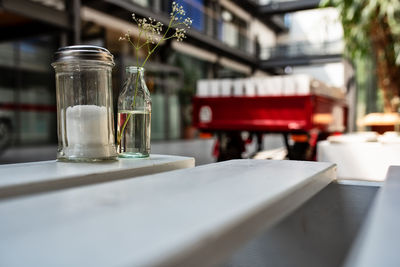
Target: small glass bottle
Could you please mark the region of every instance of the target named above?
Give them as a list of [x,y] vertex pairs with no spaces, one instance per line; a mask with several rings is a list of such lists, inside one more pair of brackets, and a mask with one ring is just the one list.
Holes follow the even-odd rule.
[[118,127],[117,140],[119,157],[126,158],[144,158],[150,155],[151,114],[151,100],[150,93],[146,85],[144,78],[144,68],[131,66],[126,68],[126,81],[118,99]]
[[114,62],[112,54],[106,49],[102,47],[79,45],[60,48],[55,55],[55,62],[52,63],[56,73],[58,141],[58,150],[57,159],[64,161],[90,161],[114,160],[118,157],[115,145],[114,124],[113,108],[111,84],[111,73]]

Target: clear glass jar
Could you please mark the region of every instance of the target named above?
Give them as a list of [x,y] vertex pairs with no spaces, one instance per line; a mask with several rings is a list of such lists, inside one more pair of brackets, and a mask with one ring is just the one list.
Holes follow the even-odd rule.
[[130,66],[126,68],[126,81],[118,99],[118,131],[117,140],[119,157],[128,158],[141,158],[148,157],[150,153],[151,118],[151,100],[150,93],[146,85],[144,78],[144,69],[142,68]]
[[76,161],[98,161],[116,159],[117,156],[115,144],[113,108],[111,85],[111,72],[114,65],[113,57],[108,50],[100,47],[92,46],[71,46],[60,48],[55,55],[55,62],[51,64],[55,68],[56,76],[57,116],[58,132],[58,153],[57,157],[59,160]]

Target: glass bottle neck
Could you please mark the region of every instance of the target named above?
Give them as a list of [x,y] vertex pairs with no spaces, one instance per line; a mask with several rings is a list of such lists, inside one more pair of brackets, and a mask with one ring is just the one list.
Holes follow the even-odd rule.
[[136,77],[139,75],[139,78],[143,79],[144,77],[144,75],[145,69],[141,67],[130,66],[126,68],[126,74],[127,78],[131,78]]

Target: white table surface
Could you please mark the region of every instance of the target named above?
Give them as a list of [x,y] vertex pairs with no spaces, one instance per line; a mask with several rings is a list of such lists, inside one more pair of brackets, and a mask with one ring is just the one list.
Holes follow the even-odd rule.
[[400,165],[400,144],[383,144],[378,142],[348,143],[331,143],[328,141],[322,141],[317,143],[317,161],[337,163],[337,173],[338,179],[354,179],[372,181],[384,181],[389,167],[391,165]]
[[335,179],[335,165],[328,163],[286,161],[245,160],[234,160],[193,168],[81,187],[52,192],[20,198],[0,200],[0,266],[192,266],[208,266],[219,263],[245,242],[279,221]]
[[356,241],[353,246],[350,254],[345,263],[345,267],[374,267],[378,266],[391,267],[396,267],[400,266],[400,214],[399,210],[400,206],[400,166],[390,166],[387,178],[382,188],[380,189],[366,220],[363,224],[362,230],[358,236]]
[[179,169],[194,167],[195,163],[194,158],[177,156],[151,154],[149,158],[141,159],[119,159],[118,161],[93,163],[75,163],[51,161],[0,165],[0,199],[5,198],[66,188],[109,181],[152,174]]

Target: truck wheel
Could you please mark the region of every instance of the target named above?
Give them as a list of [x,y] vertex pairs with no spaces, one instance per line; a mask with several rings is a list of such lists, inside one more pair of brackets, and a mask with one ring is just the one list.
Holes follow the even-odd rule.
[[223,133],[219,135],[219,154],[217,160],[218,162],[221,161],[229,160],[234,159],[240,159],[243,157],[241,156],[245,149],[245,144],[241,137],[240,132],[226,132],[228,133]]
[[5,151],[5,149],[9,147],[11,145],[12,135],[12,129],[10,124],[8,121],[0,120],[0,154]]

